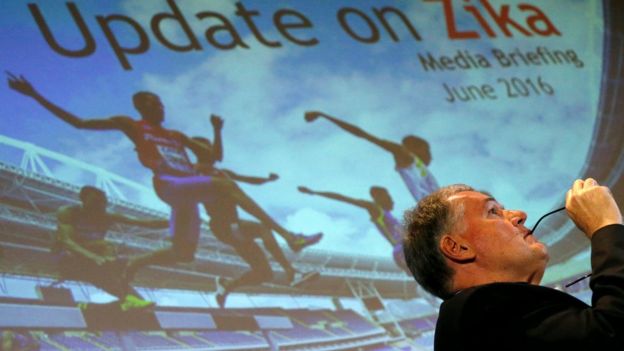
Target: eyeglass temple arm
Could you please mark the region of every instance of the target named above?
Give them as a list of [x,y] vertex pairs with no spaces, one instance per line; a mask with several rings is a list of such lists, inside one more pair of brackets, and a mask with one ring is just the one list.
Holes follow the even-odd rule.
[[531,234],[533,234],[535,230],[541,221],[546,217],[555,213],[565,210],[565,206],[561,208],[557,209],[547,213],[540,217],[534,226],[530,231]]
[[[540,222],[546,217],[555,213],[565,210],[565,206],[561,208],[557,209],[547,213],[540,217],[530,232],[532,234],[535,230]],[[591,277],[592,273],[589,273],[565,285],[565,289],[587,278]]]

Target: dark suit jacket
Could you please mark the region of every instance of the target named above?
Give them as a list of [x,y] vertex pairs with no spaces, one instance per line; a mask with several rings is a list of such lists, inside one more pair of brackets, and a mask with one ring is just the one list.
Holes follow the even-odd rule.
[[550,288],[524,283],[493,283],[464,290],[444,302],[441,307],[436,329],[434,346],[436,351],[465,350],[582,350],[587,351],[600,350],[624,350],[624,225],[611,225],[598,230],[591,239],[591,253],[592,275],[590,284],[593,294],[591,306],[566,293]]

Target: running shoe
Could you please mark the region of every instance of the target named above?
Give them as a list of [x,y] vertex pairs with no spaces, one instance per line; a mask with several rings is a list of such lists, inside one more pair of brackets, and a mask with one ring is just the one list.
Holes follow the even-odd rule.
[[319,242],[323,238],[323,233],[315,233],[317,234],[308,235],[298,234],[294,234],[294,239],[288,243],[290,248],[293,252],[300,252],[304,248],[308,246],[313,245]]
[[147,309],[152,307],[156,304],[150,301],[144,300],[134,295],[128,294],[120,304],[120,309],[124,312],[131,310],[142,310]]

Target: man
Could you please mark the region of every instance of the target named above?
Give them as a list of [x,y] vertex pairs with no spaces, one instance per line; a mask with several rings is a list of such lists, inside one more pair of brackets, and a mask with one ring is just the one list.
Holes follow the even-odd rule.
[[114,223],[142,226],[148,228],[159,229],[168,227],[168,221],[164,220],[138,219],[115,213],[107,212],[107,198],[104,192],[94,187],[85,186],[80,189],[80,205],[64,206],[57,211],[57,218],[58,226],[55,250],[58,254],[61,279],[83,281],[88,282],[118,298],[121,310],[150,307],[152,303],[142,299],[136,291],[132,289],[121,275],[123,267],[119,263],[117,259],[114,246],[105,239],[106,233]]
[[[231,186],[229,181],[198,173],[186,152],[187,147],[197,156],[205,152],[204,146],[178,131],[167,129],[162,126],[164,119],[164,108],[158,96],[154,93],[143,91],[134,94],[133,101],[135,107],[141,116],[139,121],[123,115],[119,115],[100,119],[81,119],[44,98],[23,76],[17,77],[9,73],[9,86],[16,91],[33,99],[57,117],[75,128],[100,131],[105,130],[115,130],[123,132],[135,146],[140,163],[154,173],[153,184],[158,197],[171,206],[171,216],[172,246],[152,253],[152,254],[130,262],[125,274],[128,280],[142,267],[155,264],[169,265],[178,262],[189,262],[193,260],[198,244],[200,229],[200,220],[198,212],[198,204],[212,201],[214,193]],[[292,233],[280,227],[275,229],[287,242],[292,250],[296,252],[319,241],[323,237],[321,233],[310,236]],[[258,218],[269,217],[253,203],[245,202],[243,198],[240,205],[247,211]],[[221,130],[222,118],[212,115],[211,121],[216,134]]]
[[356,126],[321,112],[317,111],[307,111],[304,117],[307,122],[313,122],[319,118],[325,118],[347,132],[355,136],[370,142],[388,152],[392,155],[395,163],[395,169],[399,174],[417,203],[423,197],[438,188],[438,184],[433,176],[427,168],[431,161],[431,155],[429,145],[427,141],[415,135],[409,135],[403,138],[400,144],[387,140],[378,138],[370,134]]
[[411,274],[405,262],[402,239],[403,235],[403,229],[399,221],[393,216],[391,212],[394,206],[394,203],[386,188],[376,186],[370,187],[370,194],[373,201],[349,197],[338,193],[332,192],[315,191],[301,185],[298,190],[303,193],[311,195],[315,195],[324,197],[346,203],[363,209],[368,212],[370,220],[377,228],[380,234],[389,242],[393,249],[392,252],[393,258],[397,266],[405,271],[406,273]]
[[441,307],[437,325],[434,345],[436,350],[622,350],[624,343],[624,228],[620,211],[608,188],[601,186],[592,178],[576,180],[566,196],[566,208],[569,216],[591,241],[591,249],[593,304],[589,306],[572,296],[557,290],[539,286],[548,258],[546,247],[524,226],[526,215],[523,211],[507,210],[492,197],[464,185],[454,185],[440,189],[422,200],[415,209],[406,214],[407,234],[404,245],[407,264],[418,282],[429,291],[445,300]]

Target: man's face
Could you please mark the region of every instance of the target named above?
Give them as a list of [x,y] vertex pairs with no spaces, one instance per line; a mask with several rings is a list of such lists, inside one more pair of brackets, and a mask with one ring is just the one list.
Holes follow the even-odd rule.
[[164,120],[164,107],[158,96],[150,94],[143,96],[141,103],[141,106],[139,107],[139,111],[144,119],[151,123],[156,124],[161,124]]
[[85,210],[94,215],[98,215],[106,213],[108,203],[107,198],[103,193],[95,192],[91,192],[86,194],[82,201],[82,205]]
[[488,195],[474,191],[464,191],[453,196],[448,199],[454,207],[458,205],[463,206],[463,222],[460,218],[458,225],[458,233],[471,247],[475,255],[474,263],[491,272],[501,272],[509,276],[511,281],[525,281],[538,284],[542,277],[548,260],[547,248],[534,237],[524,225],[526,214],[521,211],[504,209],[502,205]]

